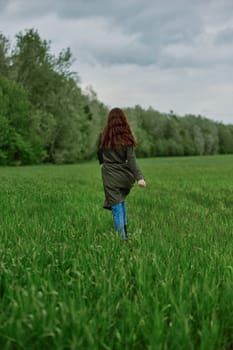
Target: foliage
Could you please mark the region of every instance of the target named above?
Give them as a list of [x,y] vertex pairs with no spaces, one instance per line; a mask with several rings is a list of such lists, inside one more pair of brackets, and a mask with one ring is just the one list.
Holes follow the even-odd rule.
[[[80,89],[78,75],[71,71],[73,59],[72,54],[69,48],[63,50],[56,56],[51,53],[51,43],[42,39],[36,30],[32,29],[17,34],[15,45],[11,48],[9,40],[0,33],[0,126],[0,164],[26,164],[46,162],[57,163],[70,163],[95,158],[97,141],[102,130],[109,110],[98,98],[92,87],[88,87],[85,92]],[[233,126],[216,123],[201,116],[187,115],[183,117],[176,115],[172,111],[168,114],[158,112],[151,107],[146,110],[137,105],[133,108],[125,109],[138,142],[137,155],[141,157],[166,156],[200,155],[233,153]]]
[[0,98],[1,102],[0,117],[0,164],[27,164],[36,163],[42,160],[44,154],[41,141],[38,136],[34,131],[34,116],[32,113],[31,106],[27,98],[27,95],[22,87],[19,86],[15,83],[10,83],[4,79],[0,79]]
[[0,34],[0,78],[3,77],[7,77],[9,73],[9,67],[10,63],[9,54],[9,42],[5,36],[1,33]]

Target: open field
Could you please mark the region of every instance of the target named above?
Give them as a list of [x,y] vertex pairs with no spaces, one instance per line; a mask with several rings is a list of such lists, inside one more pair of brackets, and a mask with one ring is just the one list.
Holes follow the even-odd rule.
[[148,159],[138,160],[148,184],[146,189],[135,187],[127,200],[129,224],[132,240],[132,245],[123,242],[113,229],[111,213],[102,209],[103,195],[99,166],[96,162],[62,166],[47,166],[0,168],[0,349],[161,349],[185,349],[233,350],[233,155],[200,157]]

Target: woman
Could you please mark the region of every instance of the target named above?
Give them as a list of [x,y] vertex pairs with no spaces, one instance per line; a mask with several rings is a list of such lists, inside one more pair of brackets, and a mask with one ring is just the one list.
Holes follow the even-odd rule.
[[98,154],[99,161],[102,166],[102,177],[105,195],[105,199],[104,208],[112,211],[115,226],[116,230],[120,232],[123,239],[127,239],[127,221],[125,200],[131,189],[135,181],[137,181],[139,186],[145,187],[146,183],[140,170],[137,164],[134,149],[136,145],[136,141],[133,135],[127,119],[123,111],[119,108],[113,108],[108,115],[107,123],[101,136]]

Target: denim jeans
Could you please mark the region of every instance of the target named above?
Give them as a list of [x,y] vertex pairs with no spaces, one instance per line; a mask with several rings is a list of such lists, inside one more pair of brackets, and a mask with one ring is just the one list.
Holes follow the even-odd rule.
[[123,239],[126,239],[127,237],[125,230],[125,226],[127,223],[127,216],[126,205],[124,201],[113,206],[112,207],[112,211],[114,223],[116,230],[120,232]]

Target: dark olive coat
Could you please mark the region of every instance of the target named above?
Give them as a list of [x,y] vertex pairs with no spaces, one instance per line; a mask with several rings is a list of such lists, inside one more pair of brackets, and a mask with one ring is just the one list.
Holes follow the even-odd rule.
[[114,205],[124,201],[126,197],[129,193],[135,181],[142,179],[144,178],[137,164],[134,149],[131,145],[130,147],[123,146],[115,150],[111,150],[107,149],[99,150],[98,155],[99,161],[102,166],[102,177],[105,195],[104,209],[110,209]]

